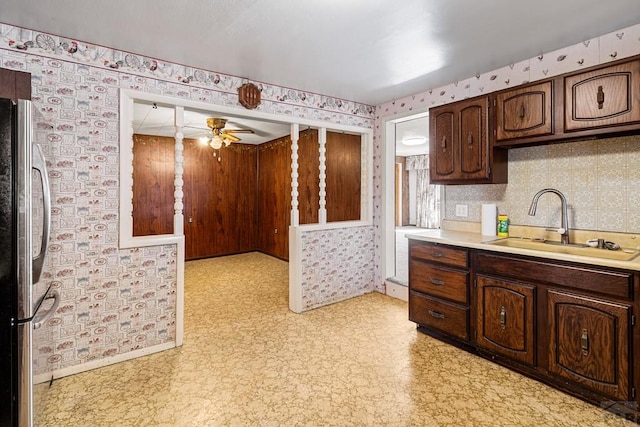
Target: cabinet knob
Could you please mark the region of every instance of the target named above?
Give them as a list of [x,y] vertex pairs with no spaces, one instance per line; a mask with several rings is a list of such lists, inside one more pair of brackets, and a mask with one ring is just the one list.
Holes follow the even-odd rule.
[[587,328],[582,330],[581,339],[581,344],[582,352],[584,356],[587,356],[589,351],[589,339],[588,332]]
[[500,311],[500,325],[502,330],[505,330],[506,328],[506,308],[503,306],[501,306]]
[[428,313],[433,317],[439,319],[445,319],[445,315],[439,312],[431,310],[428,310]]
[[189,216],[191,217],[188,217],[188,223],[193,223],[193,217]]
[[603,86],[598,86],[597,93],[597,97],[598,109],[603,109],[603,105],[605,100],[605,95],[603,91]]
[[445,152],[446,152],[446,148],[447,142],[446,136],[443,136],[441,142],[442,151]]
[[469,148],[472,148],[473,142],[473,134],[470,132],[469,131],[468,138],[468,144]]
[[431,278],[430,277],[430,282],[435,285],[440,286],[441,286],[445,285],[445,281],[439,279]]

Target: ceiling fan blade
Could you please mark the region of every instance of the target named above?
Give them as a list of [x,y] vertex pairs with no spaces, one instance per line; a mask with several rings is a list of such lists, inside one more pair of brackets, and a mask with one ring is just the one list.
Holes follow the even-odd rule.
[[221,135],[223,138],[228,140],[232,142],[236,142],[241,140],[241,139],[231,134],[226,133],[222,133]]
[[253,134],[256,133],[252,130],[248,129],[225,129],[221,132],[226,134],[237,133],[249,133]]
[[200,130],[205,131],[205,132],[211,130],[208,128],[204,127],[192,126],[186,125],[182,127],[185,128],[196,129]]

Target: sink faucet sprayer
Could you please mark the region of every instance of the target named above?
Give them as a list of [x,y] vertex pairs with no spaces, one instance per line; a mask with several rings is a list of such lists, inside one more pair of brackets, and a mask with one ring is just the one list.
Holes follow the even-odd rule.
[[534,216],[536,212],[538,200],[542,194],[549,192],[553,193],[559,196],[561,203],[561,227],[556,231],[561,234],[561,244],[565,245],[569,243],[569,231],[567,209],[567,201],[565,196],[558,190],[549,188],[538,191],[534,196],[528,213],[530,216]]

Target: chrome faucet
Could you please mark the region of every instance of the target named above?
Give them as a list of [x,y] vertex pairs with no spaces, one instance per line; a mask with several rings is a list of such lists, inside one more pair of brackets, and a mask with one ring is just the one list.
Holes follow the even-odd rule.
[[566,197],[558,190],[549,188],[538,191],[534,196],[528,213],[530,216],[534,216],[536,212],[538,200],[542,194],[549,192],[558,195],[561,201],[561,228],[557,230],[561,235],[561,244],[565,245],[569,244],[569,235],[568,216],[567,212],[568,210]]

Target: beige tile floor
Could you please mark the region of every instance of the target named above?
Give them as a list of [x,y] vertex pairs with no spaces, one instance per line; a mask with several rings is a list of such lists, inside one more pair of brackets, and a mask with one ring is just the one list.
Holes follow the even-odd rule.
[[187,263],[186,276],[185,341],[183,347],[56,380],[45,395],[44,408],[37,426],[622,426],[635,424],[501,367],[431,338],[417,331],[414,324],[408,321],[406,303],[375,293],[301,314],[290,313],[287,302],[287,263],[261,254],[254,253]]

